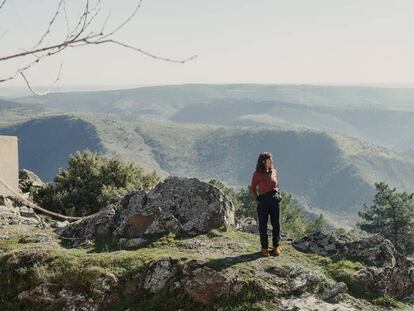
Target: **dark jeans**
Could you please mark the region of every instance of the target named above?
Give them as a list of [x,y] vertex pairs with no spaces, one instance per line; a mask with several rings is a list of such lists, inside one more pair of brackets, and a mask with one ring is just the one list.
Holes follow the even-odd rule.
[[257,206],[257,211],[259,224],[260,240],[262,248],[268,248],[268,241],[267,226],[269,215],[273,229],[272,233],[272,237],[273,247],[279,246],[280,238],[280,205],[274,196],[274,192],[268,192],[260,195],[260,200]]

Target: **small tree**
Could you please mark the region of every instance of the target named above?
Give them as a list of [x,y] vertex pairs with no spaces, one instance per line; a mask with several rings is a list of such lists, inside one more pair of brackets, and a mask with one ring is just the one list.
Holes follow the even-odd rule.
[[310,222],[308,222],[307,227],[305,233],[310,233],[318,231],[327,230],[327,221],[321,212],[320,215],[312,221]]
[[281,192],[282,197],[281,206],[281,223],[282,231],[286,232],[290,238],[296,238],[302,236],[305,232],[307,226],[307,222],[304,216],[303,208],[297,202],[294,198],[292,194],[282,191]]
[[388,239],[393,243],[397,250],[406,255],[414,253],[414,206],[413,193],[409,194],[405,192],[400,193],[396,192],[396,188],[391,189],[388,185],[383,182],[379,182],[375,184],[377,192],[374,199],[374,204],[370,206],[364,204],[362,210],[357,213],[363,219],[355,223],[357,227],[369,233],[378,233]]
[[123,195],[130,191],[138,189],[150,189],[159,182],[160,178],[155,172],[149,174],[145,174],[143,169],[132,163],[126,163],[116,158],[107,158],[99,154],[87,150],[83,152],[77,152],[70,158],[67,170],[60,170],[59,174],[55,177],[55,185],[48,184],[43,188],[39,189],[34,195],[35,200],[47,209],[68,215],[75,216],[82,216],[94,213],[98,211],[109,203],[118,196]]
[[236,211],[236,216],[241,217],[241,216],[248,217],[252,217],[257,220],[257,213],[256,208],[257,204],[256,200],[252,197],[250,190],[250,186],[246,186],[248,187],[241,188],[239,192],[237,194],[239,205]]

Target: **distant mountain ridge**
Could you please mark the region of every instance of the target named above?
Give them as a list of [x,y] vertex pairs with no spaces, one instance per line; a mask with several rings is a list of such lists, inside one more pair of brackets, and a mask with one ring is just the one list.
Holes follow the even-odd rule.
[[[373,201],[374,183],[382,180],[401,190],[410,191],[414,188],[414,89],[342,86],[231,84],[227,85],[191,84],[187,85],[158,86],[108,91],[55,93],[40,97],[16,98],[15,107],[10,100],[4,106],[0,127],[8,133],[25,133],[27,139],[45,135],[46,140],[34,139],[40,147],[35,150],[48,150],[47,154],[35,153],[32,162],[45,163],[53,154],[51,145],[67,143],[70,148],[54,147],[68,154],[59,154],[47,175],[38,174],[49,181],[59,166],[65,166],[69,155],[73,150],[96,147],[109,156],[120,155],[123,159],[136,162],[147,170],[157,170],[164,178],[170,174],[199,177],[203,179],[216,178],[234,187],[246,186],[258,153],[265,150],[273,152],[280,172],[281,184],[303,202],[311,207],[340,215],[345,218],[354,216],[363,203]],[[63,134],[57,139],[50,137],[60,126]],[[38,118],[28,127],[23,121]],[[34,166],[28,168],[37,171]]]
[[146,118],[159,118],[182,122],[231,125],[265,125],[291,127],[299,127],[336,132],[366,140],[376,144],[380,144],[399,152],[405,153],[414,148],[414,144],[404,145],[414,133],[414,88],[392,88],[341,86],[291,85],[231,84],[227,85],[199,84],[157,86],[107,91],[55,93],[40,97],[34,96],[14,99],[20,103],[33,104],[53,113],[76,113],[103,114],[112,118],[128,120],[129,121]]
[[69,156],[78,150],[82,150],[88,148],[93,151],[103,151],[102,145],[100,140],[93,125],[80,119],[67,116],[56,116],[47,118],[35,119],[8,127],[0,128],[0,135],[10,135],[17,136],[19,140],[19,164],[20,168],[26,168],[35,171],[44,181],[53,181],[60,167],[66,167]]

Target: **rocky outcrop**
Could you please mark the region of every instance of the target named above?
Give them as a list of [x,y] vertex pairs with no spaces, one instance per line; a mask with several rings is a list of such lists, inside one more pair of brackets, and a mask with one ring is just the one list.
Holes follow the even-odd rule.
[[291,265],[284,265],[282,266],[272,266],[265,269],[266,272],[277,276],[286,280],[288,285],[285,290],[284,295],[298,295],[302,294],[306,292],[315,294],[319,292],[323,289],[323,285],[326,280],[325,276],[320,273],[312,271],[309,271],[299,266]]
[[43,228],[48,226],[42,217],[36,214],[33,209],[22,204],[18,201],[11,197],[4,196],[0,196],[0,226],[13,225],[27,225],[40,228]]
[[211,268],[206,265],[207,261],[190,259],[174,259],[168,256],[160,259],[151,263],[149,267],[142,272],[136,275],[133,280],[136,286],[140,287],[154,294],[162,290],[166,290],[171,294],[184,294],[197,304],[202,305],[212,304],[222,296],[230,291],[237,279],[235,275],[231,273],[220,273]]
[[297,249],[304,252],[310,252],[318,254],[324,256],[329,256],[333,255],[337,253],[337,249],[341,247],[345,244],[352,241],[352,239],[346,235],[337,235],[324,231],[319,231],[314,233],[306,235],[298,239],[295,239],[291,244]]
[[109,206],[99,213],[78,221],[58,230],[62,236],[73,239],[74,246],[87,239],[93,239],[99,236],[110,236],[122,246],[132,248],[140,245],[153,238],[169,232],[176,232],[191,236],[206,233],[213,229],[221,228],[226,229],[234,226],[234,206],[219,189],[196,178],[174,177],[169,177],[148,192],[142,190],[130,193],[117,202]]
[[[147,299],[162,292],[166,293],[170,297],[184,297],[194,306],[201,308],[207,305],[212,306],[233,289],[238,277],[232,273],[220,273],[206,266],[206,261],[183,258],[174,258],[167,256],[156,259],[143,267],[139,272],[127,279],[120,279],[112,273],[99,269],[87,272],[93,276],[89,281],[93,287],[80,289],[76,289],[72,286],[64,286],[56,284],[39,284],[32,288],[27,288],[23,279],[18,281],[21,290],[16,297],[18,301],[46,310],[110,310],[109,306],[117,303],[125,297],[133,295],[141,299]],[[51,254],[37,250],[26,250],[15,254],[7,258],[5,265],[18,267],[23,264],[29,267],[35,264],[46,264],[54,259]],[[171,311],[175,306],[171,305]],[[170,308],[162,308],[166,310]]]
[[388,294],[397,298],[401,298],[413,295],[414,291],[414,262],[397,252],[392,243],[388,240],[377,234],[358,240],[353,240],[345,235],[336,235],[324,231],[320,231],[315,233],[307,235],[299,239],[294,240],[292,244],[297,250],[311,252],[330,257],[335,261],[342,259],[347,259],[361,262],[366,266],[358,271],[352,277],[358,285],[372,295],[377,295]]
[[[390,310],[373,306],[369,301],[352,297],[345,283],[336,281],[318,264],[331,262],[326,259],[308,260],[312,257],[296,252],[288,242],[281,243],[284,250],[281,257],[262,257],[259,252],[252,252],[258,241],[255,236],[237,231],[227,232],[212,230],[209,234],[175,240],[163,239],[151,245],[132,252],[121,251],[96,253],[92,250],[64,249],[57,243],[52,244],[55,235],[50,235],[48,242],[43,235],[35,234],[30,237],[23,236],[18,243],[32,243],[31,247],[17,248],[0,255],[0,276],[3,281],[0,285],[0,304],[4,310],[220,310],[238,309],[245,310],[346,310],[350,311],[363,310],[371,311]],[[192,245],[191,241],[202,241],[195,244],[200,253],[188,249],[185,244]]]
[[59,284],[57,282],[39,283],[33,271],[36,266],[42,265],[45,269],[43,273],[52,275],[56,264],[57,255],[50,251],[40,248],[31,248],[27,249],[22,249],[5,255],[2,259],[2,263],[3,269],[7,270],[8,274],[2,276],[7,276],[7,281],[13,280],[13,284],[9,283],[13,291],[7,293],[14,296],[14,308],[11,306],[9,301],[0,301],[5,310],[98,310],[102,307],[105,307],[110,296],[113,290],[116,289],[119,283],[118,277],[114,274],[98,267],[93,267],[85,268],[82,277],[86,279],[90,282],[89,287],[80,289],[79,285],[83,279],[75,280],[75,277]]
[[[25,205],[22,200],[14,196],[6,196],[0,195],[0,226],[17,225],[26,225],[39,228],[44,228],[49,226],[49,225],[45,218],[37,214],[32,208]],[[35,188],[42,187],[44,184],[37,175],[30,171],[24,169],[19,172],[19,186],[21,191],[21,195],[26,198],[30,196],[30,192]]]

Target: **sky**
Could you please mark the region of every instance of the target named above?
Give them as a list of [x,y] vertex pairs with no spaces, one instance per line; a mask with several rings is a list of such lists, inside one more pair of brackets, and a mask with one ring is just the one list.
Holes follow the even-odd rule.
[[[194,55],[198,58],[184,64],[179,64],[156,60],[128,49],[110,44],[68,49],[31,68],[26,74],[33,86],[47,86],[54,81],[62,63],[62,70],[58,86],[119,85],[149,85],[195,83],[255,83],[278,84],[394,84],[414,83],[414,38],[411,33],[414,28],[414,1],[409,0],[225,0],[144,0],[141,8],[136,16],[112,38],[163,57],[183,59]],[[33,47],[45,31],[50,20],[57,8],[58,0],[9,0],[0,11],[0,58]],[[99,29],[110,13],[107,29],[115,26],[131,13],[138,1],[129,0],[115,1],[104,0],[94,29]],[[50,45],[61,40],[67,32],[64,15],[60,13],[47,41]],[[20,58],[12,61],[0,62],[0,78],[14,73],[17,68],[29,62],[33,58]],[[80,13],[85,1],[67,0],[68,21],[73,24]],[[24,82],[20,77],[9,82],[1,83],[1,87],[23,86]]]

